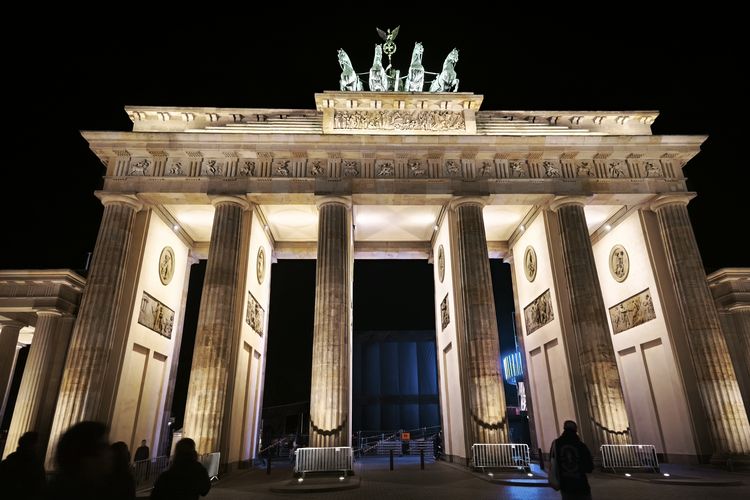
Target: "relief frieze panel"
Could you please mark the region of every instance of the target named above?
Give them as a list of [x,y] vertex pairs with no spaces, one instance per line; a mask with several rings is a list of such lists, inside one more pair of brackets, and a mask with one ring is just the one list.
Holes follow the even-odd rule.
[[243,177],[266,178],[278,177],[299,178],[353,177],[366,178],[396,178],[425,179],[434,178],[503,179],[534,180],[556,182],[564,178],[639,179],[676,177],[670,169],[679,172],[679,166],[674,168],[659,159],[640,159],[632,162],[618,159],[601,160],[584,158],[573,160],[530,160],[512,156],[495,160],[483,158],[464,160],[460,158],[430,159],[426,157],[399,157],[398,161],[391,158],[367,159],[339,158],[274,158],[271,153],[257,153],[257,157],[234,155],[226,158],[202,157],[200,152],[184,152],[171,157],[150,157],[136,156],[121,160],[117,157],[115,167],[111,168],[115,176],[140,177]]
[[224,175],[225,169],[225,163],[221,160],[208,158],[204,160],[201,166],[201,176],[220,176]]
[[463,113],[450,111],[418,111],[396,110],[384,110],[378,111],[367,110],[363,111],[335,111],[333,125],[335,130],[393,130],[436,131],[465,130],[466,125]]
[[620,333],[640,325],[656,318],[656,313],[650,291],[648,288],[641,292],[624,300],[621,302],[609,308],[609,312],[614,335]]

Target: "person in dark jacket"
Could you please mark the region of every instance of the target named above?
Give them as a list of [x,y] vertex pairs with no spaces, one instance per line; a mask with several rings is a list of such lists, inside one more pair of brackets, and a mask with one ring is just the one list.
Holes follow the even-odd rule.
[[150,450],[147,445],[147,441],[145,439],[141,441],[141,445],[137,448],[134,457],[134,461],[137,462],[149,459],[150,455]]
[[159,476],[151,493],[151,499],[160,500],[198,500],[199,496],[205,496],[209,491],[211,485],[206,468],[198,462],[195,442],[189,438],[183,438],[176,444],[173,462],[169,469]]
[[592,456],[588,448],[580,439],[577,433],[577,423],[569,420],[564,422],[563,433],[554,443],[558,466],[558,472],[560,483],[560,489],[563,500],[591,500],[591,490],[585,474],[593,471],[593,463]]
[[0,497],[20,500],[40,498],[45,486],[45,470],[37,449],[38,437],[37,432],[25,432],[19,440],[17,450],[7,456],[5,460],[0,463]]

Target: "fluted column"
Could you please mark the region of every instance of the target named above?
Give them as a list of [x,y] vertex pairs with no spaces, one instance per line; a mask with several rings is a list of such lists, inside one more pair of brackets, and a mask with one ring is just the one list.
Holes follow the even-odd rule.
[[462,299],[456,303],[461,309],[459,316],[463,318],[464,331],[457,333],[462,337],[468,357],[469,421],[467,425],[471,443],[508,443],[508,429],[506,405],[500,366],[498,329],[483,216],[484,201],[480,198],[467,197],[454,200],[451,204],[456,216],[456,243],[455,256],[458,274],[458,291]]
[[689,347],[696,371],[701,401],[707,417],[716,455],[750,454],[750,427],[725,339],[722,334],[719,317],[709,289],[697,244],[688,215],[687,206],[690,195],[662,195],[653,202],[651,209],[656,213],[677,298],[685,325]]
[[20,349],[18,342],[19,332],[24,325],[21,323],[13,321],[0,323],[0,399],[0,422],[2,422],[5,412],[18,353]]
[[206,272],[203,286],[185,414],[184,436],[191,438],[196,442],[198,453],[219,452],[230,362],[230,355],[238,311],[238,288],[244,285],[244,275],[240,268],[241,254],[248,250],[242,247],[242,230],[249,205],[247,201],[239,197],[221,196],[211,200],[215,208]]
[[563,197],[554,200],[550,207],[558,215],[566,284],[570,299],[573,334],[578,348],[580,369],[584,382],[584,389],[592,425],[592,433],[596,442],[588,444],[592,450],[598,450],[601,444],[626,444],[630,442],[629,425],[623,393],[596,267],[584,211],[585,198]]
[[142,206],[140,202],[131,196],[98,193],[104,205],[104,211],[85,289],[71,338],[48,448],[48,458],[53,453],[58,438],[68,428],[79,421],[99,419],[102,385],[111,350],[114,334],[113,330],[122,293],[126,260],[129,252],[135,216]]
[[310,407],[310,447],[349,446],[349,441],[351,332],[352,235],[351,230],[351,205],[348,199],[327,197],[318,201],[319,217],[316,281],[316,290]]
[[[55,367],[54,358],[57,353],[55,349],[55,339],[62,314],[55,310],[39,310],[37,314],[37,320],[29,353],[23,374],[8,435],[7,443],[17,443],[18,439],[27,431],[35,431],[39,433],[39,443],[46,443],[52,421],[54,406],[47,404],[50,399],[57,396],[58,386],[50,387],[49,378],[59,381],[59,365],[57,366],[58,374],[51,374],[49,370]],[[6,445],[4,455],[6,456],[16,448]]]

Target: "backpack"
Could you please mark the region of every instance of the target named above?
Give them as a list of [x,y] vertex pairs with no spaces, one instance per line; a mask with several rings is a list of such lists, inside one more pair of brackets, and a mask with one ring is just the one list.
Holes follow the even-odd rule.
[[548,475],[548,480],[549,486],[556,490],[560,490],[559,465],[557,460],[556,451],[556,440],[554,440],[551,447],[550,452],[550,465]]

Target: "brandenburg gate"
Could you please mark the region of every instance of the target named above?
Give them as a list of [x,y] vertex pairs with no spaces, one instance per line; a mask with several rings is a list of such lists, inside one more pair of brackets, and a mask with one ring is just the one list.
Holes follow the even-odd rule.
[[[144,436],[154,447],[167,433],[191,264],[207,258],[183,433],[196,441],[200,453],[221,451],[222,463],[233,465],[250,460],[257,453],[269,314],[284,314],[283,304],[270,304],[271,263],[277,259],[317,258],[310,422],[310,447],[351,446],[352,277],[354,259],[428,259],[434,264],[435,316],[440,405],[445,452],[453,460],[465,463],[473,443],[505,443],[509,440],[489,258],[502,258],[511,265],[516,309],[533,411],[531,424],[539,447],[547,450],[566,419],[577,420],[583,440],[594,450],[607,443],[650,443],[673,462],[750,454],[750,424],[688,216],[687,205],[694,194],[687,190],[682,168],[697,153],[705,137],[652,135],[656,111],[525,111],[481,110],[483,96],[457,90],[449,80],[423,92],[413,65],[400,89],[390,74],[374,72],[376,91],[365,91],[342,50],[341,90],[315,94],[315,109],[127,107],[133,132],[82,132],[106,169],[103,189],[97,193],[105,208],[93,259],[64,364],[44,365],[45,355],[31,353],[28,370],[59,370],[59,395],[42,434],[49,437],[48,454],[65,428],[83,419],[108,422],[112,440],[124,440],[133,449]],[[38,423],[26,411],[13,418],[9,443]],[[41,407],[42,386],[23,380],[20,399]],[[36,335],[43,338],[58,320],[55,312],[38,321]],[[383,283],[383,294],[399,283]]]

